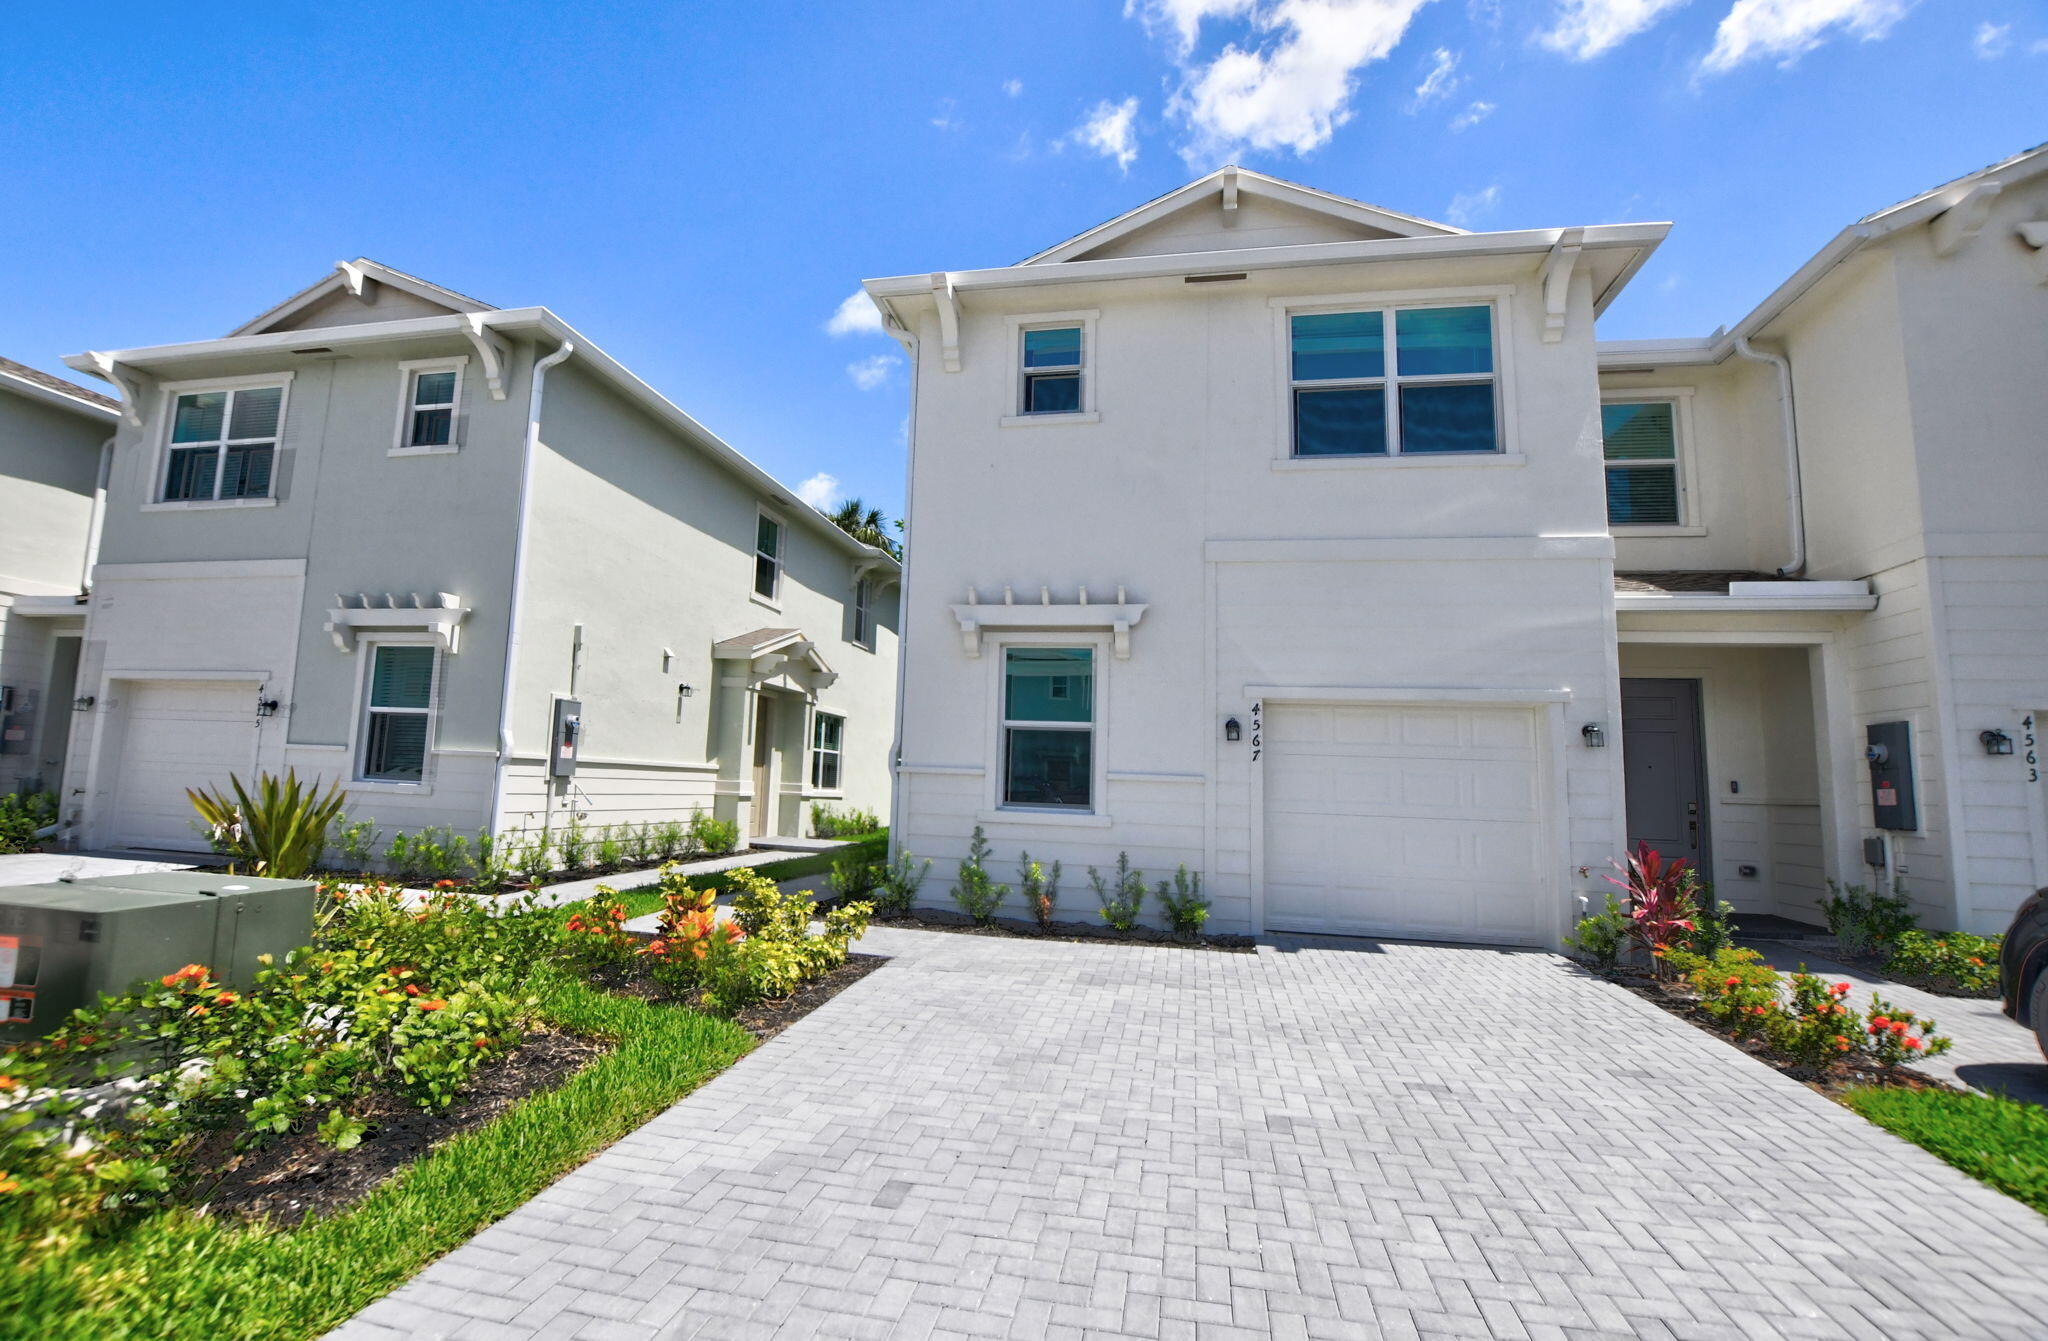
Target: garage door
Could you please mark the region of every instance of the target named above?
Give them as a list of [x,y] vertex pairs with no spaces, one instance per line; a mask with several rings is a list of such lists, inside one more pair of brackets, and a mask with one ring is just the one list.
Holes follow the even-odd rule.
[[113,762],[113,810],[107,836],[118,847],[207,851],[206,839],[192,827],[197,818],[185,789],[226,783],[231,772],[250,783],[255,756],[257,683],[152,681],[128,683],[122,693],[120,737]]
[[1375,706],[1271,706],[1265,724],[1265,922],[1269,929],[1502,943],[1540,943],[1545,832],[1540,813],[1538,714],[1526,708]]

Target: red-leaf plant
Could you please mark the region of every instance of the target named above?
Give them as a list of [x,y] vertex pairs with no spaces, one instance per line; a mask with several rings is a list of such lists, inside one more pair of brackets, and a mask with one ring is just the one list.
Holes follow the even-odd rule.
[[1689,862],[1682,858],[1666,862],[1656,850],[1641,842],[1625,863],[1614,863],[1626,878],[1606,877],[1610,882],[1628,892],[1632,938],[1649,954],[1656,976],[1663,977],[1666,972],[1666,954],[1695,929]]

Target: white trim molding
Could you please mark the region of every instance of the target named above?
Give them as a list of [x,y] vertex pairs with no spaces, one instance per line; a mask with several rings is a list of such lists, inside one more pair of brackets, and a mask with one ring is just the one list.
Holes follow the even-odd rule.
[[1422,704],[1455,703],[1478,705],[1528,706],[1570,702],[1574,695],[1570,688],[1463,687],[1453,686],[1306,686],[1246,685],[1241,692],[1249,699],[1291,703],[1350,704]]
[[1056,604],[1048,587],[1041,586],[1037,603],[1016,604],[1012,589],[1005,586],[1001,604],[980,604],[978,591],[970,586],[967,602],[949,607],[960,631],[963,651],[970,658],[980,658],[984,631],[1109,632],[1113,654],[1118,661],[1130,659],[1130,631],[1141,621],[1149,605],[1129,602],[1124,587],[1117,587],[1115,602],[1090,601],[1087,586],[1079,587],[1077,602]]
[[1874,610],[1879,602],[1865,579],[1842,581],[1784,581],[1730,582],[1727,594],[1705,593],[1616,592],[1614,605],[1618,613],[1669,612],[1859,612]]
[[[400,598],[389,593],[337,595],[337,606],[328,610],[325,629],[339,652],[353,653],[358,636],[371,631],[381,640],[391,632],[429,636],[438,648],[452,656],[459,651],[459,627],[471,611],[453,594],[443,592],[424,597],[417,593],[407,593],[411,605],[399,605]],[[384,604],[373,604],[380,596]]]

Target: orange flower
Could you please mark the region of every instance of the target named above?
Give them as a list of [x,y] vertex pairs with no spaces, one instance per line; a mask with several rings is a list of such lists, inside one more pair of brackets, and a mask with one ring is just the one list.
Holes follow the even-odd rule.
[[1872,1017],[1870,1023],[1874,1032],[1888,1027],[1891,1022],[1890,1017],[1880,1015]]
[[0,1093],[11,1092],[18,1088],[19,1083],[12,1076],[0,1075]]
[[198,1004],[191,1007],[189,1013],[194,1016],[204,1017],[210,1013],[205,1005]]
[[404,991],[406,995],[416,997],[421,994],[421,990],[417,984],[409,983],[404,986]]
[[196,983],[203,982],[208,974],[208,970],[203,966],[196,964],[189,964],[165,976],[160,980],[165,987],[177,988],[187,981]]
[[1903,1041],[1903,1046],[1909,1050],[1918,1050],[1923,1046],[1919,1039],[1911,1037],[1906,1037]]
[[474,1041],[474,1046],[479,1049],[487,1049],[489,1046],[489,1040],[483,1037],[477,1037]]
[[237,994],[231,991],[222,991],[215,999],[217,1004],[222,1005],[233,1005],[238,999]]
[[0,1195],[18,1190],[19,1184],[16,1180],[0,1175]]
[[422,1011],[433,1012],[444,1009],[448,1003],[442,999],[434,999],[426,1001],[419,1001],[415,1003]]
[[458,882],[452,879],[442,879],[435,882],[433,888],[440,890],[447,890],[457,888]]
[[1733,989],[1740,986],[1741,981],[1739,977],[1731,976],[1725,980],[1725,987]]

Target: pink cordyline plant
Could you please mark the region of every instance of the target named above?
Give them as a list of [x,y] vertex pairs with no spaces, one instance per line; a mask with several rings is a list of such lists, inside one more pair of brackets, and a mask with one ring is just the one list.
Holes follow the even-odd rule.
[[1694,932],[1694,906],[1690,895],[1689,862],[1682,858],[1667,862],[1646,843],[1639,843],[1637,850],[1628,856],[1626,863],[1614,863],[1626,878],[1605,877],[1628,894],[1632,937],[1650,954],[1654,972],[1661,978],[1666,970],[1665,956],[1680,940],[1681,935]]

